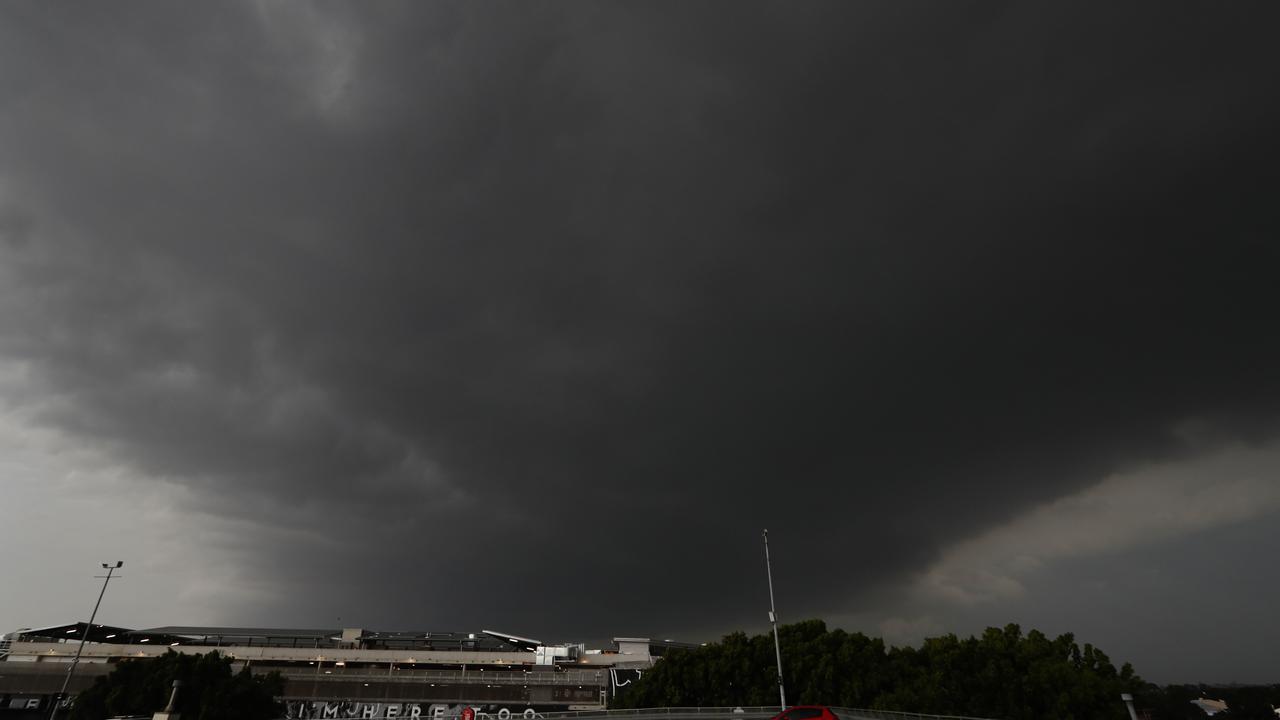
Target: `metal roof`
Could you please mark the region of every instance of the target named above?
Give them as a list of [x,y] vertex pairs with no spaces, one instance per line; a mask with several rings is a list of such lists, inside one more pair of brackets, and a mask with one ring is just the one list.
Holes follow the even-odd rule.
[[[17,631],[18,637],[42,637],[64,639],[77,641],[84,636],[85,630],[88,624],[83,622],[29,629],[24,629]],[[87,640],[93,642],[111,642],[124,643],[130,629],[100,624],[95,623],[88,635]]]
[[484,634],[515,646],[531,649],[544,644],[539,640],[520,636],[493,630],[482,630]]
[[342,635],[342,629],[257,628],[194,626],[164,626],[160,627],[131,631],[132,635],[167,635],[197,637],[269,637],[310,638],[329,638]]

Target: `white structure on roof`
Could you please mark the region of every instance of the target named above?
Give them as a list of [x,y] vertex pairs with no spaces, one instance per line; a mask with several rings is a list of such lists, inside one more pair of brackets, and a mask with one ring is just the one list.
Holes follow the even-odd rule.
[[1217,700],[1205,698],[1200,698],[1189,702],[1198,707],[1210,717],[1220,712],[1224,712],[1228,710],[1228,706],[1226,702],[1219,699]]

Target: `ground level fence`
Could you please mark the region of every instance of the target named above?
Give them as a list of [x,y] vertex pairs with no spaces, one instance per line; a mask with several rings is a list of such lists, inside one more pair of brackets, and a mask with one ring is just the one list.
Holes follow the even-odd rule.
[[[764,720],[780,713],[778,706],[754,706],[750,707],[679,707],[538,713],[544,720]],[[837,707],[830,708],[842,720],[991,720],[983,718],[921,714],[905,712]]]

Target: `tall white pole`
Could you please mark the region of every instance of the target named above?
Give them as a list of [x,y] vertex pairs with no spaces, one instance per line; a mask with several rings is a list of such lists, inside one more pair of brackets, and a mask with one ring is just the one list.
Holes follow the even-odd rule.
[[80,640],[78,648],[65,677],[61,688],[58,694],[54,699],[53,705],[48,720],[55,720],[61,702],[65,694],[76,669],[89,633],[92,627],[105,592],[115,569],[122,567],[123,561],[118,561],[113,565],[103,563],[102,567],[108,571],[98,598],[88,623]]
[[775,642],[775,649],[777,665],[777,679],[780,697],[781,710],[785,711],[787,707],[784,684],[776,612],[771,573],[771,563],[768,542],[768,530],[764,529],[763,534],[765,550],[770,602],[769,619],[771,623]]

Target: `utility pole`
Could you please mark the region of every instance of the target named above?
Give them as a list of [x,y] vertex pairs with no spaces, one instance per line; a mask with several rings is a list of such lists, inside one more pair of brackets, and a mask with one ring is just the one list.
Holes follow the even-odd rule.
[[777,665],[777,679],[780,697],[781,712],[787,709],[778,631],[771,572],[771,565],[768,542],[768,530],[764,529],[763,534],[770,601],[769,619],[771,623],[775,642],[775,649]]
[[122,567],[123,561],[118,561],[113,565],[106,563],[102,563],[102,567],[108,571],[106,576],[94,576],[104,578],[103,585],[89,621],[80,640],[77,651],[69,667],[60,691],[54,699],[53,706],[50,712],[49,720],[55,720],[60,705],[76,669],[89,633],[92,627],[106,589],[113,575],[114,570]]

